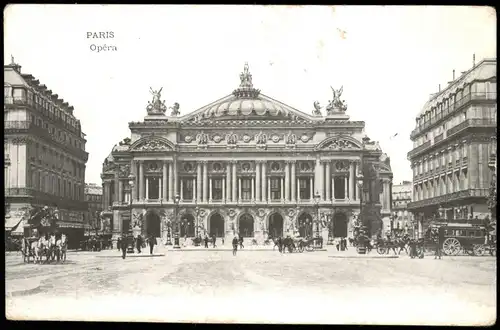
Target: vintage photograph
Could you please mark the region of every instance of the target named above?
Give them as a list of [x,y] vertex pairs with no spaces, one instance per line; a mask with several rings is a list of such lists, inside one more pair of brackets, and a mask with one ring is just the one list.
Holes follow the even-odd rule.
[[11,4],[4,7],[4,138],[6,319],[13,320],[42,320],[181,323],[413,325],[493,325],[496,321],[497,76],[495,8],[482,6],[352,6],[60,5]]

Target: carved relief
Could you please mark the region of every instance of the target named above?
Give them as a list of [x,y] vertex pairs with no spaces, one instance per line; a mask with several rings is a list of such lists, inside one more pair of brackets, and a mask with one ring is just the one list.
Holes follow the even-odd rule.
[[226,135],[226,139],[227,147],[230,148],[235,148],[237,145],[238,136],[232,132]]
[[140,146],[136,148],[136,150],[143,151],[160,151],[171,150],[171,147],[166,144],[165,142],[157,140],[150,140]]
[[127,177],[130,173],[130,165],[120,165],[119,170],[119,176],[122,177]]
[[196,136],[196,140],[198,144],[198,148],[206,148],[207,146],[208,140],[208,136],[206,133],[202,132],[201,132]]
[[261,132],[260,132],[255,136],[256,144],[257,148],[262,149],[266,149],[267,147],[267,136],[265,133]]
[[295,148],[297,139],[296,135],[291,132],[290,132],[286,135],[285,140],[286,144],[286,148]]
[[278,143],[280,140],[280,136],[276,134],[274,134],[271,136],[271,140],[275,143]]
[[334,167],[335,171],[341,172],[348,171],[349,169],[349,162],[347,161],[337,161],[334,163]]
[[193,137],[191,135],[187,135],[184,137],[184,141],[187,143],[189,143],[193,141]]
[[223,138],[219,134],[215,134],[212,138],[212,140],[216,143],[217,143],[221,142]]
[[28,142],[30,141],[28,137],[17,137],[12,139],[12,143],[18,145],[30,143]]
[[242,139],[243,139],[244,142],[247,143],[251,141],[252,139],[252,137],[250,135],[246,134],[244,134]]
[[343,139],[334,139],[329,143],[327,147],[332,150],[336,150],[349,149],[357,148],[355,144],[353,142]]

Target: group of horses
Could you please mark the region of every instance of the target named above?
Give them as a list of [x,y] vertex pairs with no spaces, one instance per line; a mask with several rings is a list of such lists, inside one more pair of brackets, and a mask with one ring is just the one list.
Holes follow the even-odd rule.
[[[29,238],[23,237],[22,242],[21,250],[23,257],[23,261],[29,263],[32,256],[34,263],[48,263],[55,260],[65,262],[68,242],[65,234],[62,234],[58,240],[55,234],[49,235],[42,235],[38,238]],[[45,261],[43,261],[43,257],[45,257]]]
[[264,245],[270,245],[272,241],[274,245],[273,250],[277,247],[283,252],[287,250],[291,253],[296,251],[303,252],[304,250],[311,251],[314,249],[314,242],[322,238],[318,238],[306,237],[307,238],[299,237],[292,237],[288,236],[280,239],[276,237],[267,239],[264,241]]
[[350,245],[356,248],[363,244],[369,253],[372,249],[376,249],[379,254],[385,254],[392,250],[394,253],[399,255],[402,252],[409,253],[409,246],[411,242],[411,238],[407,235],[399,237],[389,238],[383,239],[380,237],[373,241],[373,242],[368,239],[363,240],[363,242],[356,237],[348,239]]

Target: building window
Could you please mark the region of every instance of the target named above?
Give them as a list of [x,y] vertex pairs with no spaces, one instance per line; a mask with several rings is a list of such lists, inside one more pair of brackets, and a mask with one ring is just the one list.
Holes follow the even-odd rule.
[[251,200],[252,196],[251,195],[251,179],[243,179],[241,180],[242,186],[242,199],[245,200]]
[[310,192],[310,182],[309,178],[300,178],[299,181],[299,198],[302,200],[307,200],[311,199]]
[[148,182],[148,199],[159,199],[159,195],[160,179],[159,177],[149,177],[147,178]]
[[193,198],[193,184],[194,180],[190,179],[183,179],[183,190],[182,199],[187,200],[192,200]]
[[337,199],[345,199],[346,197],[345,186],[345,182],[346,178],[341,176],[336,176],[334,179],[334,198]]
[[[222,200],[223,197],[222,194],[223,180],[218,178],[219,179],[213,179],[212,182],[212,199],[215,200]],[[216,165],[218,164],[220,167],[220,165],[221,164],[216,163]],[[215,164],[214,167],[215,169]]]
[[280,186],[281,179],[279,178],[271,178],[270,180],[271,186],[270,184],[271,194],[271,200],[280,200],[281,198],[281,184]]

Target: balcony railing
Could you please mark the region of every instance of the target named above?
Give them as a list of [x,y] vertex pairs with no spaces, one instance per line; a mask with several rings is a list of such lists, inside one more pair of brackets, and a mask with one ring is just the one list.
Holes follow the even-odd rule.
[[461,199],[472,197],[482,197],[486,198],[488,195],[488,189],[482,188],[478,188],[474,189],[468,189],[439,196],[409,203],[408,205],[408,209],[414,209],[428,206],[433,205],[438,205],[443,204]]
[[428,141],[421,145],[415,148],[407,154],[411,157],[411,155],[416,154],[426,149],[430,146],[431,146],[431,142],[429,139]]
[[458,100],[454,104],[450,104],[450,106],[443,109],[442,111],[432,118],[413,130],[411,134],[411,138],[415,137],[420,133],[424,131],[428,128],[439,122],[450,114],[454,112],[471,101],[490,100],[496,100],[497,97],[496,92],[491,92],[489,93],[473,93],[469,94]]
[[74,154],[86,160],[88,159],[88,153],[83,150],[73,146],[64,142],[58,137],[52,134],[46,129],[36,125],[30,121],[4,121],[4,132],[8,134],[8,130],[27,130],[27,133],[47,138],[55,142],[65,149],[69,152]]

